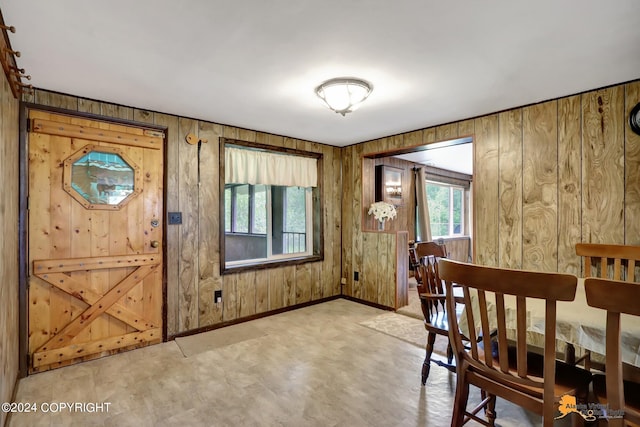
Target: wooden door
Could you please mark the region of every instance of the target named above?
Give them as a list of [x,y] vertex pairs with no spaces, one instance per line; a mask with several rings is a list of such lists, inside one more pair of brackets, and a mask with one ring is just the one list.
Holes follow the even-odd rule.
[[29,371],[37,372],[160,342],[163,336],[163,133],[158,131],[48,112],[31,110],[29,114],[28,144],[29,150],[28,248],[29,258],[28,297]]

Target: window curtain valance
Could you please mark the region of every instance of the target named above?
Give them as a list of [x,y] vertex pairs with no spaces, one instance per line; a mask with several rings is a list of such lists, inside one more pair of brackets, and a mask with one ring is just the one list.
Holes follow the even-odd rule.
[[317,187],[317,159],[308,157],[230,147],[225,147],[225,183],[248,184],[255,185],[259,184],[268,185],[308,187]]

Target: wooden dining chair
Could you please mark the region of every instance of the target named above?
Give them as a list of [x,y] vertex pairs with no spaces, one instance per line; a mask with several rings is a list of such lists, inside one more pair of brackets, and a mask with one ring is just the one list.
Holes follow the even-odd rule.
[[[553,426],[556,401],[565,394],[575,396],[578,402],[586,402],[591,373],[578,367],[556,360],[556,301],[572,301],[575,297],[577,278],[572,275],[486,267],[442,259],[439,262],[439,273],[446,286],[445,292],[451,292],[455,283],[463,289],[465,322],[450,314],[457,301],[448,297],[450,339],[456,360],[457,384],[451,426],[460,426],[470,420],[474,420],[484,425],[493,425],[495,418],[495,398],[500,397],[542,416],[544,427]],[[527,302],[531,299],[545,300],[544,345],[541,354],[532,350],[527,343]],[[479,387],[487,394],[476,408],[468,410],[467,405],[470,384]],[[487,341],[479,342],[479,336],[489,336],[494,327],[497,331],[497,336],[488,346]],[[460,329],[463,325],[469,339],[468,350],[463,344]],[[574,422],[579,423],[583,421],[579,415],[573,414]],[[486,420],[477,415],[481,409],[485,410]]]
[[605,375],[594,375],[593,384],[593,391],[600,403],[609,405],[609,409],[616,411],[622,410],[624,418],[610,418],[608,422],[609,426],[621,426],[625,425],[640,426],[640,384],[623,380],[623,370],[621,352],[621,313],[640,317],[640,284],[596,278],[586,278],[585,283],[586,298],[588,305],[607,311],[606,338]]
[[[584,264],[584,278],[597,277],[607,279],[620,280],[624,280],[628,282],[640,282],[640,246],[617,245],[607,244],[585,243],[578,243],[576,246],[576,254],[582,257]],[[586,369],[591,369],[592,365],[591,356],[589,351],[585,351],[583,355],[577,359],[575,357],[575,347],[568,345],[565,360],[570,363],[583,363]]]
[[[438,269],[438,261],[445,257],[444,249],[437,244],[429,245],[430,251],[423,250],[418,270],[421,277],[421,282],[417,287],[424,319],[424,324],[427,334],[426,353],[422,368],[421,382],[424,386],[429,376],[436,336],[445,336],[449,340],[449,330],[445,291],[443,283],[439,276]],[[447,364],[438,360],[433,361],[455,373],[455,367],[453,363],[453,353],[451,343],[447,343]]]
[[576,246],[576,254],[584,258],[584,277],[598,277],[607,279],[622,280],[629,282],[640,282],[640,246],[617,245],[586,243],[578,243]]
[[426,242],[417,242],[409,246],[409,258],[411,266],[414,272],[414,276],[419,286],[422,282],[422,278],[420,275],[420,271],[419,266],[422,258],[432,255],[438,257],[446,257],[446,245],[437,243],[432,241]]

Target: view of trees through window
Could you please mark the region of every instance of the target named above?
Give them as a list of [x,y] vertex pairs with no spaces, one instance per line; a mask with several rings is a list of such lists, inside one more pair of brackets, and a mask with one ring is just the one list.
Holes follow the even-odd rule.
[[304,188],[296,187],[286,187],[284,210],[284,226],[283,235],[285,236],[283,246],[284,253],[304,252],[306,247],[306,192]]
[[464,189],[461,187],[427,181],[427,198],[430,218],[431,232],[434,237],[444,237],[456,235],[460,235],[464,233],[463,221],[464,217]]
[[[268,258],[272,255],[294,254],[307,252],[307,230],[309,226],[307,219],[307,204],[310,199],[310,191],[304,188],[296,187],[239,184],[225,184],[224,203],[225,233],[230,244],[243,245],[246,249],[234,257],[240,259],[255,259]],[[241,234],[242,243],[238,243]],[[239,235],[234,242],[234,235]]]

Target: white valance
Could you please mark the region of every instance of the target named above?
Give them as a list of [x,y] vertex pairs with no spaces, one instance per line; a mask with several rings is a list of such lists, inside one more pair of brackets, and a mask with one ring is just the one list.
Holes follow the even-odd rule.
[[260,184],[269,185],[308,187],[317,187],[317,159],[294,155],[283,154],[272,152],[229,147],[225,147],[225,183],[249,184],[254,185]]

